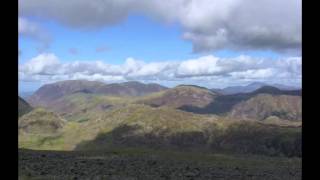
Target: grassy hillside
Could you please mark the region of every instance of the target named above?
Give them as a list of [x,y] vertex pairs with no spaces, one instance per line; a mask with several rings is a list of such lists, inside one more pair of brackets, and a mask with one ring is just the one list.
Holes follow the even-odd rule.
[[188,85],[181,85],[174,88],[166,90],[166,91],[148,96],[145,97],[138,101],[140,103],[149,105],[154,107],[165,106],[171,107],[174,108],[179,108],[183,106],[188,106],[203,107],[207,105],[214,100],[214,98],[218,95],[215,93],[210,91],[210,90],[200,87]]
[[118,147],[143,147],[161,149],[177,149],[185,151],[193,150],[211,152],[226,152],[247,153],[273,155],[301,156],[301,137],[301,129],[296,127],[282,127],[251,121],[234,121],[215,116],[200,115],[173,109],[168,107],[154,108],[144,105],[130,104],[124,107],[112,110],[106,112],[100,117],[81,122],[72,121],[66,123],[58,133],[45,136],[37,135],[37,131],[27,138],[19,136],[19,147],[35,149],[78,150],[100,150]]
[[[64,126],[66,125],[66,122],[54,113],[46,111],[46,110],[41,108],[37,108],[30,112],[31,113],[26,114],[19,118],[18,127],[19,136],[18,141],[19,139],[19,147],[36,147],[46,145],[46,141],[55,139],[60,137]],[[54,145],[49,146],[54,149]]]
[[[293,91],[286,95],[280,94],[284,92],[274,88],[265,87],[251,93],[228,95],[217,94],[205,88],[187,85],[181,85],[174,88],[142,96],[113,96],[81,91],[74,92],[76,86],[72,86],[67,90],[74,93],[63,95],[57,99],[46,104],[46,109],[36,109],[31,112],[20,117],[19,122],[19,148],[49,150],[107,150],[111,148],[130,148],[134,147],[168,150],[208,152],[224,152],[250,154],[261,154],[273,156],[301,156],[301,96]],[[121,83],[121,86],[140,88],[140,84],[135,82]],[[57,82],[57,87],[63,86]],[[111,87],[120,86],[116,84]]]
[[127,97],[117,97],[102,95],[91,94],[81,93],[75,93],[70,95],[65,96],[48,105],[47,108],[53,111],[62,116],[67,120],[84,121],[90,119],[94,119],[100,117],[104,113],[111,110],[121,107],[133,101],[133,98]]

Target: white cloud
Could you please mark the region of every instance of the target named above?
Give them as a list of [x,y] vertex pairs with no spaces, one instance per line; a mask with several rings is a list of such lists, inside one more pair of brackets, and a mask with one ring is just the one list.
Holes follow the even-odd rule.
[[83,29],[90,29],[113,25],[122,21],[131,14],[139,13],[164,22],[177,22],[184,28],[183,38],[192,42],[194,51],[199,52],[224,49],[245,50],[269,49],[284,52],[293,52],[300,53],[301,39],[301,0],[261,0],[257,1],[253,0],[166,0],[108,0],[104,1],[98,0],[70,0],[66,1],[58,0],[19,0],[19,13],[23,16],[40,16],[46,18],[53,19],[72,27]]
[[267,68],[263,69],[252,69],[244,71],[236,72],[235,72],[229,73],[236,78],[247,79],[266,79],[274,77],[277,72],[277,71],[272,68]]
[[58,59],[54,54],[48,53],[50,54],[41,54],[33,58],[27,63],[20,67],[21,71],[21,72],[25,72],[28,74],[36,75],[37,74],[42,75],[51,74],[55,74],[56,68],[61,65],[60,64]]
[[205,56],[198,59],[188,60],[181,63],[180,64],[177,69],[176,75],[179,77],[198,76],[208,75],[212,75],[220,73],[224,70],[223,66],[219,66],[218,63],[219,58],[211,56]]
[[69,63],[63,63],[53,54],[47,53],[43,53],[31,59],[24,64],[19,66],[19,79],[22,81],[36,81],[47,82],[71,79],[79,79],[96,80],[109,82],[133,80],[150,81],[165,81],[188,82],[197,84],[202,83],[216,85],[222,83],[237,83],[254,81],[275,82],[280,82],[301,83],[301,57],[293,57],[277,59],[259,59],[247,56],[240,56],[232,58],[221,58],[210,55],[188,60],[160,62],[153,62],[147,63],[143,61],[132,58],[127,58],[123,64],[117,65],[108,64],[101,61],[76,61]]

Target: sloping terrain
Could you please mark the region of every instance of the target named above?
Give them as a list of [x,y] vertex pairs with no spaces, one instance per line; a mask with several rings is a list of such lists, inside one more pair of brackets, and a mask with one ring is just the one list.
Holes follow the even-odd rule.
[[[301,104],[301,90],[290,90],[286,91],[270,86],[264,86],[250,93],[244,93],[228,95],[219,94],[202,87],[190,85],[181,85],[171,89],[167,89],[157,84],[144,84],[137,82],[128,82],[116,84],[110,84],[106,85],[100,82],[82,81],[64,81],[53,84],[46,85],[39,89],[29,101],[44,107],[60,115],[69,120],[74,120],[85,121],[92,118],[97,118],[107,111],[121,107],[129,103],[135,103],[148,105],[154,107],[160,107],[165,106],[199,114],[231,115],[233,118],[262,120],[270,116],[276,116],[281,119],[290,120],[301,120],[301,110],[299,111]],[[258,95],[268,94],[272,96],[265,97],[265,101]],[[257,107],[257,101],[264,101],[264,104]],[[251,110],[248,114],[244,113],[253,106],[257,108]],[[287,95],[286,99],[280,95]],[[272,97],[272,100],[268,100],[268,97]],[[45,92],[50,93],[49,96]]]
[[156,92],[158,92],[167,89],[167,88],[158,84],[152,83],[148,84],[144,84],[136,81],[129,81],[131,82],[117,83],[109,84],[99,88],[100,89],[97,89],[95,93],[97,94],[101,94],[115,96],[141,96]]
[[19,132],[25,133],[36,134],[49,134],[54,133],[58,131],[62,128],[65,123],[65,121],[55,114],[53,113],[40,108],[36,108],[38,109],[35,109],[31,112],[19,118],[18,125]]
[[229,113],[232,118],[239,119],[248,119],[263,120],[271,116],[276,116],[282,119],[296,121],[302,121],[302,100],[300,96],[276,95],[278,96],[267,94],[260,94],[253,97],[246,101],[236,104]]
[[32,109],[32,108],[25,100],[18,96],[18,115],[19,117],[31,111]]
[[100,87],[106,85],[103,83],[94,81],[78,80],[69,80],[65,81],[62,81],[50,84],[47,84],[39,88],[33,95],[28,98],[28,102],[34,106],[34,107],[39,106],[46,106],[53,101],[54,101],[63,96],[71,94],[76,92],[80,92],[89,93]]
[[[301,90],[290,90],[288,91],[280,90],[274,87],[269,86],[265,86],[251,93],[244,93],[228,95],[220,95],[215,98],[212,102],[203,107],[199,107],[191,105],[185,105],[179,108],[179,109],[190,112],[202,114],[213,114],[222,115],[237,114],[237,118],[241,117],[240,114],[246,114],[246,112],[238,110],[236,110],[245,105],[249,108],[246,109],[244,106],[242,109],[250,110],[250,115],[246,116],[252,118],[250,119],[260,120],[272,115],[287,119],[294,120],[301,120]],[[251,110],[250,107],[256,107],[257,103],[253,104],[259,100],[264,104],[259,106],[259,110]],[[278,110],[284,113],[276,113],[276,108],[281,108]],[[260,111],[266,112],[261,114]],[[263,94],[268,95],[263,97]]]
[[288,95],[297,96],[301,96],[302,94],[301,90],[281,90],[275,87],[271,86],[264,86],[256,90],[249,94],[255,95],[265,93],[265,94],[278,95]]
[[[46,104],[46,109],[37,109],[19,118],[19,147],[28,149],[98,151],[114,148],[124,148],[139,147],[166,150],[209,152],[224,152],[248,154],[259,154],[275,156],[301,156],[301,91],[285,91],[272,87],[265,86],[251,93],[246,93],[230,95],[222,95],[201,87],[189,85],[181,85],[174,88],[149,94],[145,96],[114,96],[96,93],[88,90],[75,91],[75,87],[66,88],[65,93],[58,98]],[[129,87],[140,86],[135,81],[121,84]],[[91,85],[96,87],[96,92],[105,85]]]
[[[301,156],[300,142],[301,144],[301,132],[300,127],[289,126],[283,127],[260,123],[253,121],[246,121],[238,122],[216,116],[211,116],[199,115],[166,107],[154,108],[148,106],[131,104],[125,107],[112,110],[105,113],[101,116],[96,118],[81,122],[67,122],[59,132],[50,134],[45,136],[36,129],[32,132],[28,131],[34,136],[26,136],[19,133],[19,147],[34,149],[77,150],[101,150],[108,149],[112,147],[145,147],[159,149],[178,149],[184,151],[194,150],[212,152],[224,152],[249,153],[271,155]],[[286,149],[283,149],[282,143],[286,143]]]
[[[18,137],[19,147],[28,147],[45,146],[46,141],[55,139],[60,137],[63,129],[67,122],[65,121],[55,114],[51,112],[49,112],[44,109],[37,108],[19,118],[18,125],[18,129],[19,135]],[[49,144],[51,149],[55,149],[55,144]]]
[[271,86],[276,88],[280,90],[287,90],[287,91],[291,90],[293,91],[299,89],[296,87],[292,87],[279,84],[269,84],[258,82],[254,82],[244,86],[232,86],[221,89],[214,88],[210,90],[212,90],[216,92],[218,92],[225,95],[228,95],[242,93],[250,93],[259,89],[265,86]]
[[110,84],[105,84],[101,82],[94,81],[78,80],[69,80],[67,81],[63,81],[45,85],[40,88],[27,100],[35,107],[38,106],[48,107],[61,97],[77,93],[96,94],[114,96],[140,96],[145,95],[150,93],[159,92],[168,88],[161,86],[157,84],[145,84],[137,82],[130,82]]
[[64,96],[48,104],[47,104],[46,108],[62,116],[67,120],[71,120],[82,121],[89,119],[96,118],[100,116],[104,113],[111,110],[116,108],[121,107],[132,101],[132,98],[110,96],[93,94],[81,93],[75,93],[73,94]]
[[207,105],[214,100],[214,99],[217,95],[216,93],[212,92],[208,89],[195,86],[187,85],[181,85],[174,88],[161,92],[162,93],[153,94],[144,98],[141,98],[143,99],[137,102],[149,105],[153,107],[166,106],[174,108],[179,108],[183,106],[189,106],[187,105],[198,107],[203,107]]

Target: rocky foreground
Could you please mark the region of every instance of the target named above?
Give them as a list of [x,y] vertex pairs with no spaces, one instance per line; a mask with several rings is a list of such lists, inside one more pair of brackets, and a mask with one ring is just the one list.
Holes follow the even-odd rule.
[[240,156],[215,154],[195,153],[167,152],[131,149],[124,150],[113,150],[106,152],[69,152],[47,151],[19,150],[19,179],[97,179],[120,180],[167,180],[171,179],[184,180],[194,180],[227,179],[234,180],[247,179],[256,180],[273,179],[275,180],[280,179],[289,180],[301,179],[301,158],[286,158],[258,156]]

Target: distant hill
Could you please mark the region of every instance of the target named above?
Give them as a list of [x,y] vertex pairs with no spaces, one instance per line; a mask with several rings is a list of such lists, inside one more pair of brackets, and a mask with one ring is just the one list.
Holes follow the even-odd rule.
[[48,84],[44,85],[37,90],[34,94],[27,99],[27,101],[35,107],[38,106],[45,106],[53,101],[54,101],[63,96],[71,94],[76,92],[83,91],[93,92],[103,86],[105,86],[105,84],[100,82],[93,81],[79,80],[68,80],[66,81],[62,81],[50,84]]
[[239,103],[235,105],[229,113],[232,118],[237,119],[248,119],[263,120],[271,116],[275,116],[284,120],[301,121],[302,119],[302,100],[300,96],[280,95],[275,96],[268,94],[260,94],[245,101]]
[[189,85],[179,85],[174,88],[170,89],[167,90],[160,93],[156,93],[149,96],[147,96],[141,100],[137,101],[140,103],[146,104],[155,107],[163,106],[167,106],[175,108],[178,108],[184,106],[188,106],[203,107],[207,105],[214,100],[214,98],[219,95],[205,88],[197,86]]
[[32,108],[25,100],[18,96],[18,115],[19,117],[31,111],[32,109]]
[[166,87],[156,84],[145,84],[137,82],[130,82],[109,84],[105,84],[101,82],[94,81],[80,80],[69,80],[67,81],[63,81],[45,85],[39,88],[28,100],[33,106],[46,106],[56,100],[64,96],[69,95],[76,93],[97,94],[109,95],[114,96],[140,96],[145,95],[151,93],[158,92],[167,89]]
[[249,93],[254,91],[262,87],[267,86],[271,86],[277,88],[281,90],[295,90],[299,89],[297,87],[293,87],[279,84],[270,84],[259,82],[256,82],[249,84],[245,86],[232,86],[221,89],[214,88],[210,90],[217,92],[227,95],[241,93]]
[[264,86],[250,93],[251,94],[261,94],[263,93],[275,95],[286,95],[301,96],[302,94],[301,90],[282,90],[276,87],[270,86]]
[[94,93],[101,94],[117,96],[143,96],[152,93],[161,91],[167,89],[167,88],[158,84],[153,83],[147,84],[142,83],[135,81],[129,81],[131,82],[118,83],[108,84],[97,89]]
[[[212,101],[203,107],[199,107],[192,105],[185,105],[179,108],[180,109],[186,111],[203,114],[209,114],[228,115],[230,112],[235,111],[231,114],[236,114],[240,116],[232,116],[239,118],[244,116],[238,114],[251,114],[245,117],[256,118],[255,120],[260,120],[266,118],[265,116],[270,115],[280,116],[276,109],[281,107],[284,112],[282,113],[281,118],[284,118],[288,120],[301,120],[301,90],[281,90],[277,88],[269,86],[264,86],[251,93],[242,93],[227,95],[219,95]],[[237,110],[233,110],[234,107],[242,107],[247,111],[242,111],[242,109]],[[260,104],[250,105],[254,102],[256,102],[255,99],[259,99]],[[253,108],[259,106],[259,111],[254,111]],[[255,97],[264,97],[263,101],[262,99]],[[265,94],[268,96],[259,96]],[[296,107],[291,109],[291,106]],[[261,103],[265,103],[262,106]],[[245,108],[243,107],[251,107],[249,108]],[[261,111],[266,113],[260,113]],[[247,103],[241,104],[243,102]],[[273,104],[277,103],[277,105]]]

